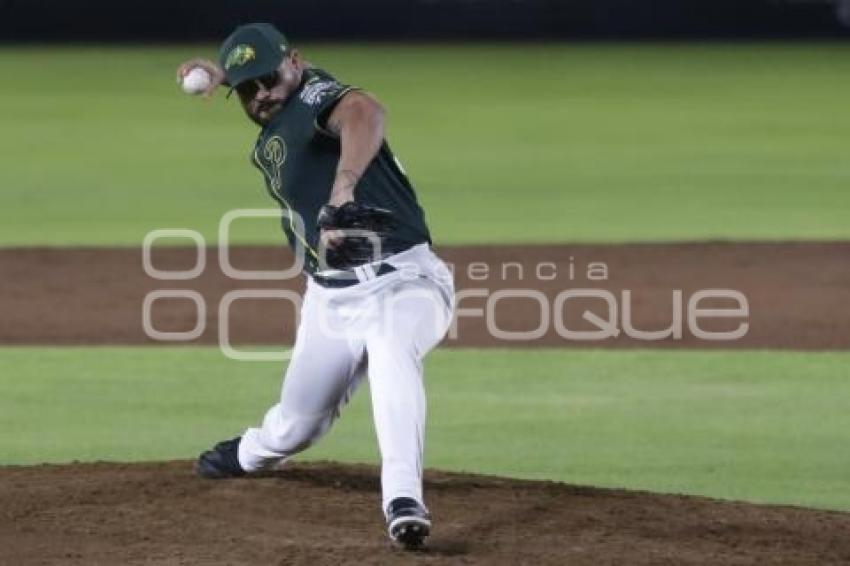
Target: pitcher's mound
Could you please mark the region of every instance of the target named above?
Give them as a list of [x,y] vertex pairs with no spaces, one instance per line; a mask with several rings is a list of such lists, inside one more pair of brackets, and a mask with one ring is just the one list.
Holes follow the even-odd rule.
[[426,492],[436,526],[426,551],[412,554],[393,549],[387,540],[379,507],[377,470],[371,467],[328,464],[295,464],[283,472],[258,478],[217,481],[196,478],[190,463],[98,464],[1,468],[0,477],[0,545],[3,563],[18,564],[322,564],[591,564],[850,564],[850,514],[782,507],[720,502],[707,499],[576,487],[566,485],[433,472],[427,475]]

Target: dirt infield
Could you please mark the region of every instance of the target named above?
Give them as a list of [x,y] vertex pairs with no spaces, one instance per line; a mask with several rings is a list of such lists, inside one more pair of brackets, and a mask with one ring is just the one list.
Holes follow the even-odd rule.
[[195,478],[187,461],[157,464],[48,466],[0,469],[0,544],[3,564],[311,564],[567,564],[574,565],[633,564],[772,564],[850,564],[850,514],[721,502],[699,498],[573,487],[559,484],[440,473],[427,473],[426,488],[436,527],[427,552],[409,554],[390,547],[378,509],[378,471],[366,466],[298,465],[265,478],[213,481]]
[[[456,335],[445,342],[450,346],[524,346],[760,348],[827,350],[850,349],[850,317],[846,316],[850,295],[850,243],[714,244],[455,247],[438,250],[454,267],[457,290],[477,292],[458,301],[464,312],[458,322]],[[206,268],[200,276],[189,281],[156,280],[144,274],[141,250],[133,249],[0,249],[0,344],[153,344],[141,326],[144,296],[153,290],[174,289],[198,291],[207,309],[200,336],[191,342],[209,344],[218,342],[218,310],[223,296],[232,290],[302,290],[303,278],[282,281],[233,280],[221,274],[216,249],[205,250]],[[296,307],[282,300],[242,299],[232,303],[228,331],[233,344],[273,344],[293,342]],[[729,331],[746,322],[749,326],[744,337],[730,341],[707,340],[696,336],[688,319],[688,304],[699,290],[724,289],[740,292],[747,299],[748,316],[698,321],[702,330]],[[171,332],[189,331],[197,325],[197,305],[185,298],[156,300],[150,310],[153,329]],[[600,328],[584,319],[585,310],[612,321],[611,307],[599,298],[574,298],[557,306],[557,295],[579,289],[610,292],[617,312],[612,316],[619,336],[590,341],[576,340],[562,330],[591,332]],[[239,269],[279,269],[291,266],[291,257],[283,247],[245,247],[231,249],[231,263]],[[631,336],[624,329],[625,309],[630,307],[632,327],[639,330],[657,330],[672,327],[675,291],[681,291],[682,336],[649,341]],[[195,249],[156,248],[151,263],[158,270],[189,270],[196,263]],[[696,305],[702,308],[728,308],[736,306],[727,299],[706,299]]]

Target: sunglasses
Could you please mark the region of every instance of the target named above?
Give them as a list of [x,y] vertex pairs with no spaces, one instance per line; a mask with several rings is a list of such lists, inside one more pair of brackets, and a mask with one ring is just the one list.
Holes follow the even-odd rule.
[[268,91],[272,89],[280,83],[280,74],[276,71],[275,71],[266,75],[244,82],[237,87],[236,90],[240,97],[248,99],[253,99],[261,88]]

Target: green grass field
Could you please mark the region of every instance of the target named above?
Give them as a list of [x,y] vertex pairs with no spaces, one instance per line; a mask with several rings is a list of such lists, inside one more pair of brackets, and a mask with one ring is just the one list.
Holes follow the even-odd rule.
[[[692,352],[521,350],[451,350],[435,352],[428,361],[429,416],[427,466],[530,478],[556,479],[575,483],[703,494],[717,497],[850,510],[850,453],[845,450],[850,421],[846,400],[850,397],[850,354],[810,354],[767,352]],[[3,463],[64,462],[75,460],[141,460],[192,457],[206,446],[257,422],[278,394],[280,368],[274,364],[245,364],[226,360],[214,348],[139,348],[61,349],[3,348],[0,352],[0,388],[4,393],[0,414],[0,459]],[[308,458],[375,462],[377,458],[367,393],[361,390],[330,436],[303,456]]]
[[[308,59],[378,94],[389,109],[389,137],[417,186],[438,243],[691,240],[698,239],[828,239],[849,237],[850,163],[845,156],[850,123],[846,94],[850,89],[850,44],[688,44],[407,46],[306,45]],[[243,118],[235,100],[206,103],[181,94],[173,78],[175,65],[189,55],[215,55],[214,46],[122,48],[102,47],[0,48],[0,67],[9,81],[0,93],[0,155],[0,245],[138,244],[151,228],[192,227],[214,241],[218,218],[227,209],[271,206],[247,157],[256,132]],[[280,242],[274,220],[243,222],[235,236],[241,242]]]
[[[437,244],[850,238],[850,165],[845,149],[850,135],[850,44],[717,44],[674,45],[307,45],[308,59],[377,94],[389,109],[389,138],[418,188]],[[523,350],[511,351],[438,350],[429,360],[430,421],[427,463],[430,467],[849,510],[850,354],[840,353]],[[0,246],[138,245],[153,228],[192,228],[214,243],[220,215],[233,208],[273,207],[248,159],[255,133],[234,100],[205,102],[183,95],[173,80],[175,66],[188,56],[215,54],[214,46],[2,48],[0,66],[8,80],[0,93]],[[234,363],[208,348],[0,348],[0,464],[185,458],[256,421],[277,395],[281,369],[275,365]],[[349,461],[377,461],[367,396],[361,391],[337,428],[305,457]],[[282,242],[276,222],[240,221],[233,236],[240,243]]]

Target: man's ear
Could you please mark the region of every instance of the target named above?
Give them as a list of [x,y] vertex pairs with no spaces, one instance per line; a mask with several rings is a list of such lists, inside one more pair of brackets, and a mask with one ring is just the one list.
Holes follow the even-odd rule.
[[296,49],[292,49],[289,56],[294,66],[299,69],[303,67],[303,61],[300,52]]

